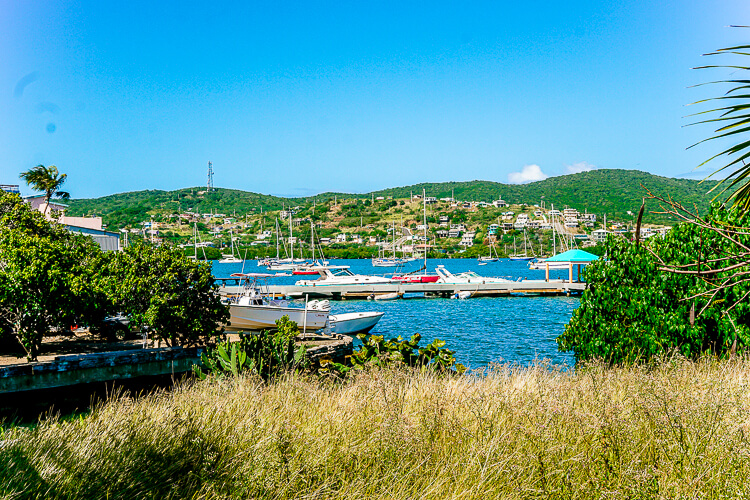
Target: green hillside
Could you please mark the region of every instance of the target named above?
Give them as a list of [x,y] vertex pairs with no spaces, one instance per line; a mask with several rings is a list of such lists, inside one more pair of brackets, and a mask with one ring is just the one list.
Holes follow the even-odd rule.
[[[374,192],[375,196],[409,197],[410,193],[421,194],[423,187],[429,196],[450,197],[452,192],[457,200],[491,201],[500,198],[511,204],[539,204],[543,197],[547,207],[552,203],[557,207],[569,206],[595,213],[616,217],[626,216],[627,211],[637,211],[645,194],[644,186],[657,195],[671,196],[685,205],[697,205],[700,211],[706,209],[712,197],[706,193],[715,184],[707,182],[702,184],[695,180],[669,178],[635,170],[604,169],[549,178],[545,180],[521,185],[482,181],[428,183],[388,189]],[[653,220],[654,214],[647,217]],[[358,197],[369,197],[369,194]]]
[[[548,208],[552,203],[557,207],[569,206],[615,219],[628,218],[627,211],[637,212],[645,193],[644,186],[657,194],[670,196],[686,205],[696,205],[702,211],[708,206],[711,196],[705,193],[714,185],[710,183],[699,184],[696,180],[667,178],[633,170],[596,170],[588,172],[561,176],[523,185],[511,185],[487,181],[427,183],[356,194],[338,193],[324,193],[309,198],[284,198],[237,190],[220,188],[208,193],[202,188],[186,188],[174,191],[151,190],[117,194],[95,199],[70,199],[68,215],[102,216],[109,227],[119,227],[148,219],[153,212],[173,213],[191,210],[198,213],[215,212],[240,215],[259,213],[262,207],[264,211],[278,210],[285,206],[310,204],[314,197],[319,203],[331,198],[366,198],[381,196],[407,199],[411,193],[421,194],[423,187],[429,196],[440,198],[453,196],[462,201],[491,201],[500,198],[511,204],[538,204],[543,200]],[[647,213],[643,219],[654,222],[666,222],[665,217]],[[658,210],[657,206],[652,203],[649,210]]]
[[68,202],[69,208],[67,214],[73,216],[101,216],[108,226],[119,227],[136,222],[147,220],[153,211],[168,212],[182,212],[190,210],[196,213],[218,212],[228,214],[242,214],[259,212],[262,206],[264,210],[280,210],[284,204],[288,205],[297,201],[277,197],[238,190],[219,188],[207,193],[205,188],[195,187],[172,191],[152,190],[121,193],[93,199],[73,199]]

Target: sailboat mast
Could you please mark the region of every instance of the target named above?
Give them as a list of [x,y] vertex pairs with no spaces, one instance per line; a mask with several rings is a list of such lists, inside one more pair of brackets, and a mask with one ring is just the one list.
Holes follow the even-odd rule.
[[524,257],[528,256],[527,255],[528,250],[527,249],[527,243],[526,230],[524,226]]
[[279,251],[279,227],[278,218],[275,219],[276,231],[276,260],[278,261],[280,256]]
[[426,273],[427,259],[427,234],[426,211],[426,192],[423,187],[423,215],[424,237],[424,263],[425,271]]
[[554,212],[554,204],[551,204],[551,211],[550,215],[552,223],[552,234],[553,252],[552,254],[553,256],[557,254],[556,249],[555,225],[554,220],[554,214],[551,212]]
[[392,223],[392,232],[393,250],[392,248],[393,256],[394,261],[396,257],[395,246],[395,223],[396,222]]
[[293,249],[294,249],[293,245],[292,230],[292,221],[291,208],[288,215],[289,216],[290,236],[289,240],[290,246],[290,250],[291,254],[290,256],[292,263],[294,260],[294,254]]

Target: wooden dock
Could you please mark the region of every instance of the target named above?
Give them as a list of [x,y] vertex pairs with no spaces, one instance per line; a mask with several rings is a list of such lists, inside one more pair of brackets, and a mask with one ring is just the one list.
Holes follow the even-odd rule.
[[[366,298],[372,295],[390,294],[395,293],[401,296],[408,294],[422,294],[427,297],[450,297],[461,292],[470,292],[472,297],[493,297],[513,295],[526,296],[572,295],[582,293],[586,286],[583,282],[560,280],[524,280],[511,282],[484,282],[467,284],[453,283],[402,283],[339,285],[326,284],[322,281],[311,286],[285,285],[268,285],[268,292],[280,297],[303,298],[323,298],[337,300]],[[229,280],[222,280],[221,293],[228,296],[236,295],[242,292],[242,287]]]

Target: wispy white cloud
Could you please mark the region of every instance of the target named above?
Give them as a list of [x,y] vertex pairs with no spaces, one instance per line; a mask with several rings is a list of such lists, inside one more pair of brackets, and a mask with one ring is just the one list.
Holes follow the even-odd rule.
[[597,167],[588,163],[584,161],[580,162],[570,165],[566,166],[566,174],[573,174],[595,170]]
[[542,172],[541,168],[535,164],[523,166],[520,172],[512,172],[508,174],[508,181],[512,184],[520,184],[544,180],[548,178],[549,176]]

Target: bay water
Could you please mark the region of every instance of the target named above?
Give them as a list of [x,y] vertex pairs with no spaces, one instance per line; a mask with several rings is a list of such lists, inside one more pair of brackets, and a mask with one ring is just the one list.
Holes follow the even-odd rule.
[[[470,368],[481,368],[493,362],[528,365],[536,360],[549,360],[552,364],[573,366],[574,360],[572,353],[558,351],[556,339],[563,331],[579,301],[578,297],[552,296],[509,296],[493,298],[471,298],[465,300],[413,297],[400,300],[382,301],[356,300],[331,301],[331,314],[365,311],[382,311],[386,313],[370,333],[392,338],[400,336],[407,339],[417,332],[422,335],[422,345],[437,339],[445,340],[447,348],[455,351],[458,361]],[[429,273],[441,264],[454,274],[466,271],[474,271],[483,276],[513,279],[544,279],[545,270],[529,270],[527,262],[504,259],[480,266],[476,259],[429,259],[427,265]],[[394,269],[373,267],[369,259],[330,259],[330,265],[348,265],[353,273],[375,275],[392,273]],[[222,264],[214,261],[212,271],[218,279],[243,270],[243,264]],[[290,284],[303,279],[315,279],[315,276],[290,276],[270,279],[270,284]],[[244,272],[267,272],[264,267],[257,267],[257,261],[245,261]],[[409,262],[401,271],[407,272],[419,269],[423,261]],[[557,270],[550,273],[552,278],[567,278],[568,270]]]

